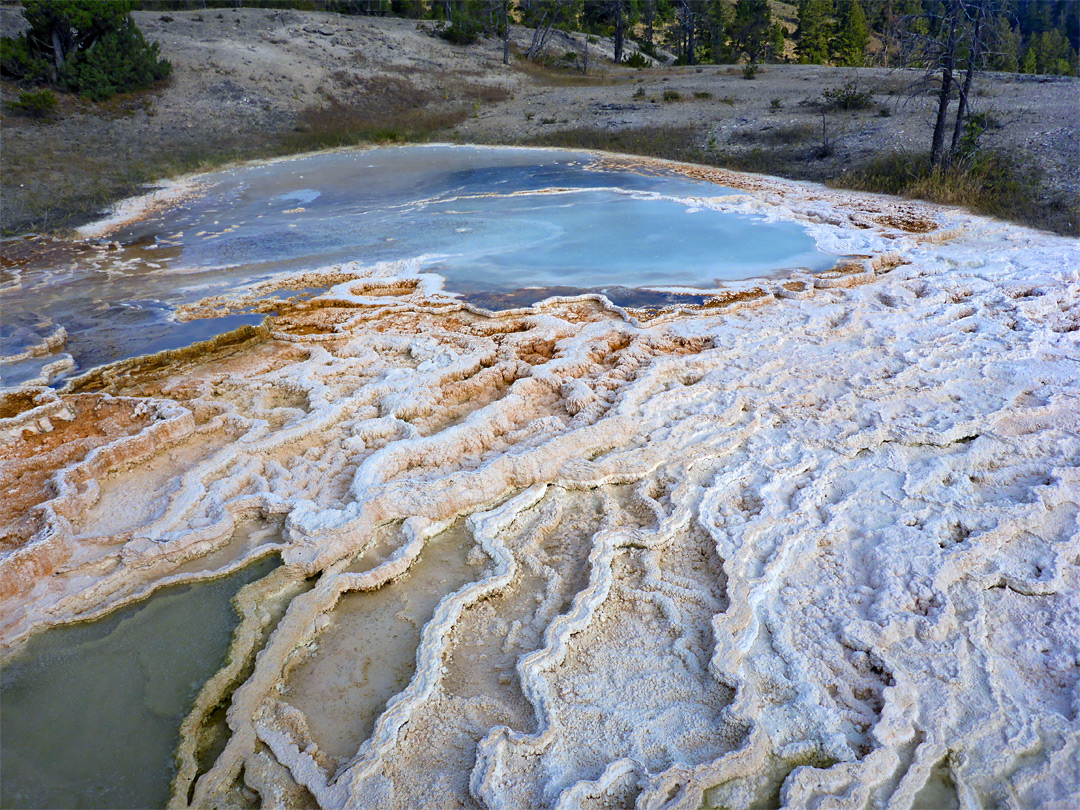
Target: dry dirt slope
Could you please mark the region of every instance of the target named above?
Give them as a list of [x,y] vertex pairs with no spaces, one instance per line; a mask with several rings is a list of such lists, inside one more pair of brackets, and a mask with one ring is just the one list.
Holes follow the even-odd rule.
[[[389,136],[520,143],[559,138],[558,132],[582,127],[604,133],[662,127],[692,140],[711,161],[753,152],[765,155],[761,169],[824,181],[887,151],[925,151],[932,103],[926,92],[914,90],[917,75],[866,69],[855,71],[808,66],[768,66],[750,83],[733,67],[617,69],[607,65],[586,78],[576,74],[539,74],[501,65],[501,44],[490,40],[462,49],[431,36],[413,21],[259,9],[135,14],[138,24],[174,64],[174,76],[165,88],[96,106],[65,98],[55,119],[41,124],[3,112],[3,230],[8,233],[75,223],[119,196],[133,193],[142,182],[217,162]],[[986,134],[989,143],[1021,153],[1046,173],[1046,188],[1080,194],[1080,80],[996,75],[977,88],[976,106],[1002,125]],[[825,130],[834,152],[824,160],[815,157],[822,141],[820,112],[806,102],[850,81],[875,92],[875,103],[865,111],[829,114]],[[0,8],[0,30],[9,35],[24,26],[19,9]],[[552,46],[555,55],[580,46],[581,40],[560,35]],[[523,46],[530,32],[517,28],[514,40]],[[663,102],[665,90],[679,94],[678,102]],[[17,89],[5,83],[2,95],[9,100]]]

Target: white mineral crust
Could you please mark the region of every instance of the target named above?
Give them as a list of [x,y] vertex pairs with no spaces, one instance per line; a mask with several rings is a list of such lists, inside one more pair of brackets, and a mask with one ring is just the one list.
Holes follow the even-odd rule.
[[[279,521],[284,567],[238,602],[244,613],[228,668],[205,687],[186,729],[172,807],[225,807],[257,792],[265,806],[378,807],[674,807],[909,808],[913,806],[1080,807],[1080,253],[1076,242],[953,211],[918,208],[939,226],[925,235],[870,222],[882,199],[778,182],[742,200],[712,203],[809,222],[823,249],[872,256],[852,273],[759,280],[760,297],[648,320],[587,299],[490,316],[468,308],[413,272],[332,268],[337,285],[302,312],[337,314],[324,330],[291,328],[289,318],[268,319],[264,339],[230,357],[187,358],[164,381],[120,365],[96,377],[104,391],[146,400],[154,420],[125,445],[60,471],[34,538],[2,558],[4,641],[17,642],[39,627],[98,614],[162,585],[228,571],[267,548],[234,550],[237,525]],[[220,701],[228,707],[229,743],[208,769],[196,766],[197,730]],[[4,442],[16,442],[18,416],[2,423]]]

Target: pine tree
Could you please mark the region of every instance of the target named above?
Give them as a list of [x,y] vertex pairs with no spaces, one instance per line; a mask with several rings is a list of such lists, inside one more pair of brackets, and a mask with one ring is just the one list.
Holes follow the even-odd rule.
[[786,37],[787,32],[785,27],[779,23],[773,25],[770,36],[769,48],[768,49],[771,57],[778,61],[783,61],[785,57]]
[[1033,74],[1037,73],[1037,59],[1035,51],[1034,43],[1031,43],[1026,50],[1020,68],[1020,72],[1027,74]]
[[832,15],[833,11],[832,0],[800,0],[798,8],[798,26],[795,36],[797,53],[801,64],[822,64],[829,59],[829,44],[833,31]]
[[1013,26],[1006,15],[1000,14],[995,18],[993,40],[996,44],[994,51],[989,58],[990,69],[1012,72],[1018,71],[1019,67],[1021,45],[1019,33]]
[[4,38],[0,53],[0,72],[28,82],[43,80],[96,101],[101,101],[117,93],[143,89],[168,76],[171,70],[170,62],[160,56],[160,46],[147,42],[130,16],[134,0],[23,0],[23,12],[30,29],[16,39]]
[[767,0],[736,0],[733,17],[727,31],[729,44],[736,54],[745,53],[751,63],[756,63],[765,53],[770,43],[772,31],[772,19]]
[[1035,51],[1038,73],[1043,74],[1058,75],[1063,74],[1067,75],[1075,72],[1075,63],[1076,55],[1066,38],[1059,29],[1054,28],[1043,32],[1039,36],[1032,37],[1031,49]]
[[860,66],[864,63],[866,47],[869,41],[869,33],[864,12],[858,0],[839,0],[837,7],[837,32],[832,44],[832,53],[835,64],[843,66]]

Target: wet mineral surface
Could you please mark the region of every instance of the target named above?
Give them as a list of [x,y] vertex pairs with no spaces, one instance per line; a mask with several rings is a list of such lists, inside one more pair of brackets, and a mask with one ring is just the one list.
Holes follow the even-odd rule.
[[824,253],[848,258],[829,268],[728,281],[699,300],[625,308],[594,292],[492,311],[451,294],[419,262],[343,263],[281,275],[176,307],[177,319],[250,313],[259,321],[182,349],[122,360],[69,378],[60,388],[25,387],[5,395],[0,412],[0,488],[22,506],[4,523],[0,632],[12,655],[30,654],[42,629],[105,616],[174,585],[224,577],[272,554],[283,564],[236,594],[237,625],[221,668],[203,682],[181,725],[168,806],[399,807],[1071,807],[1080,796],[1080,376],[1080,250],[1075,242],[942,208],[683,166],[684,175],[744,192],[712,204],[743,215],[798,224]]

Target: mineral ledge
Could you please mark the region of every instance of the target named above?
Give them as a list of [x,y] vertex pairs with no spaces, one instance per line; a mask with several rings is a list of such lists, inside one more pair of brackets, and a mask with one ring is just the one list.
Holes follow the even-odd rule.
[[10,651],[37,629],[102,614],[167,584],[216,577],[269,553],[285,563],[236,598],[241,618],[226,666],[205,684],[183,729],[171,807],[228,807],[745,808],[1080,807],[1080,252],[1076,242],[956,211],[712,171],[711,177],[751,190],[731,208],[803,221],[827,251],[859,256],[833,271],[737,283],[707,306],[643,313],[622,310],[597,297],[550,300],[530,309],[485,313],[447,294],[413,265],[336,266],[198,304],[187,316],[258,306],[267,291],[329,287],[315,299],[265,302],[265,322],[183,350],[123,361],[76,377],[58,392],[34,387],[6,395],[0,415],[4,509],[0,632]]

